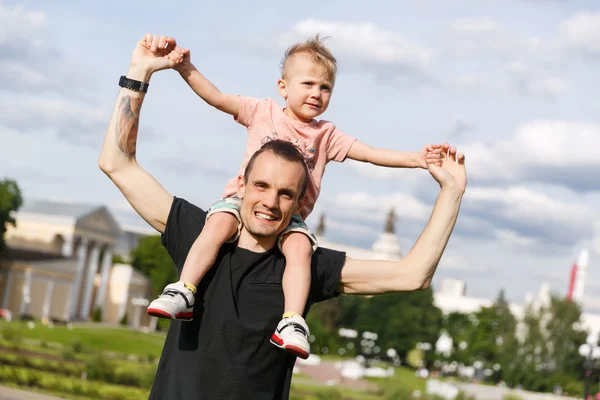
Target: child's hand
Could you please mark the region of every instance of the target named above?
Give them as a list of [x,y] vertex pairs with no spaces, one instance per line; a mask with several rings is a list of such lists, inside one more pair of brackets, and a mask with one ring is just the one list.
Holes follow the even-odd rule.
[[446,153],[450,148],[449,144],[446,143],[441,145],[439,144],[433,144],[425,145],[421,150],[417,152],[418,156],[418,166],[422,168],[427,169],[430,164],[441,166],[442,162],[442,153]]
[[189,49],[176,46],[166,57],[175,63],[174,69],[179,72],[180,72],[189,66],[190,62],[190,53]]

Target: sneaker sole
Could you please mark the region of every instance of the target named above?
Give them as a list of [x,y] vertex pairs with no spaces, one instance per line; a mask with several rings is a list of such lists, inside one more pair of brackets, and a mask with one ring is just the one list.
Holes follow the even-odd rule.
[[283,341],[277,336],[273,334],[270,340],[271,343],[277,347],[283,349],[287,352],[293,355],[302,359],[307,359],[310,353],[305,351],[299,347],[292,345],[284,345]]
[[167,319],[171,319],[185,321],[193,321],[193,312],[183,312],[175,314],[175,316],[161,309],[152,308],[148,308],[147,311],[148,315],[153,316],[159,318]]

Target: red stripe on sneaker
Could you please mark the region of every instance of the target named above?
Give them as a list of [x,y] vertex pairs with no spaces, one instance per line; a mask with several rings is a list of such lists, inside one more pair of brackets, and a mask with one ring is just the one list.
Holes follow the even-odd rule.
[[274,333],[271,337],[271,341],[272,341],[276,344],[280,346],[282,346],[284,342],[282,342],[284,341],[280,338],[275,334]]
[[172,315],[165,311],[160,309],[152,308],[148,308],[147,311],[148,314],[155,317],[162,318],[172,319]]
[[286,346],[285,347],[286,352],[303,359],[307,359],[309,355],[309,353],[300,348],[296,346],[290,345]]

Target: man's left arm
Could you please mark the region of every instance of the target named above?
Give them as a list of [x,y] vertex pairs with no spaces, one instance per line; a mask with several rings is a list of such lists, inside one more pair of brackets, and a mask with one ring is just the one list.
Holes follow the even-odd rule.
[[413,247],[404,259],[395,262],[391,261],[356,260],[347,257],[340,275],[340,281],[338,285],[338,292],[348,294],[380,294],[384,293],[425,289],[429,286],[454,227],[458,216],[462,197],[466,188],[466,172],[464,164],[464,157],[460,152],[456,155],[448,152],[442,154],[442,166],[430,165],[429,170],[432,175],[440,184],[441,188],[431,216],[425,228]]

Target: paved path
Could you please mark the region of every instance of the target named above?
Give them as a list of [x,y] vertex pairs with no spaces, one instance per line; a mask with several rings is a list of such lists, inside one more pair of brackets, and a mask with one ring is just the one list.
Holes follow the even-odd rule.
[[37,393],[31,392],[0,386],[0,400],[58,400],[61,398],[46,395]]
[[464,383],[458,383],[457,386],[468,394],[475,396],[477,400],[497,400],[502,399],[504,395],[511,394],[515,395],[525,400],[578,400],[573,398],[554,395],[547,393],[538,393],[518,390],[514,390],[494,386],[480,385]]

